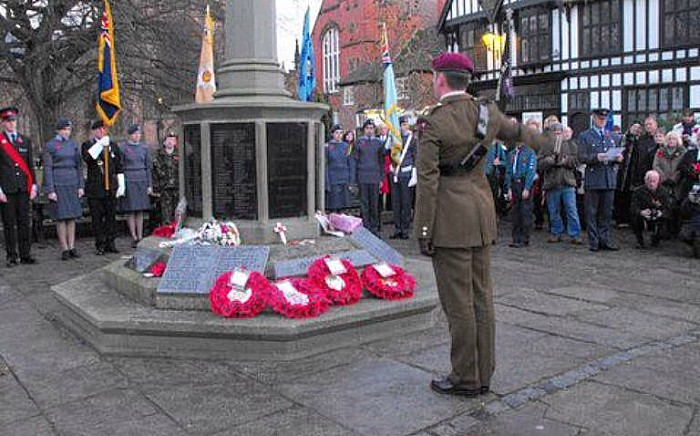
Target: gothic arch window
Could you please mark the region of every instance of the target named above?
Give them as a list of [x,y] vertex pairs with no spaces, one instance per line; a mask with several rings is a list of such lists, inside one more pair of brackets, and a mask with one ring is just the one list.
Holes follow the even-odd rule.
[[338,27],[331,27],[324,33],[322,41],[323,53],[323,80],[324,92],[325,94],[338,92],[338,85],[340,77],[340,66],[339,35]]

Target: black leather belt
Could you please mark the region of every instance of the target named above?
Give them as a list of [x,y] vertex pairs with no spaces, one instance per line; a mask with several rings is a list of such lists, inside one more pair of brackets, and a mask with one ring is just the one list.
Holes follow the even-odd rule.
[[442,177],[458,177],[467,176],[471,171],[463,168],[463,167],[456,165],[439,165],[440,175]]

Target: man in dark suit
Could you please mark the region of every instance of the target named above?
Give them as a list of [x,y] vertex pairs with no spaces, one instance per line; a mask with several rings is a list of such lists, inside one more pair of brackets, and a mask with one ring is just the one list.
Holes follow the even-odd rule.
[[31,235],[30,216],[31,201],[37,197],[38,189],[35,180],[31,140],[16,131],[18,109],[14,107],[7,107],[0,110],[0,117],[4,129],[0,137],[0,212],[2,216],[5,240],[7,260],[7,267],[15,267],[18,263],[18,254],[20,264],[33,264],[37,262],[30,254]]
[[[424,113],[417,123],[419,135],[417,162],[417,198],[414,224],[422,255],[431,256],[440,301],[447,318],[451,337],[451,372],[447,377],[432,381],[431,388],[438,393],[473,397],[488,392],[495,365],[495,328],[490,256],[491,247],[497,235],[495,207],[489,184],[484,172],[486,160],[482,158],[496,137],[506,140],[517,140],[538,149],[547,141],[544,137],[506,118],[493,102],[480,101],[465,92],[473,72],[473,64],[466,55],[458,53],[443,53],[433,60],[433,90],[440,103]],[[474,150],[481,150],[473,159],[469,157]],[[462,166],[462,161],[474,163]]]
[[614,156],[607,152],[613,147],[620,148],[621,140],[621,135],[606,131],[604,127],[609,113],[609,109],[595,109],[592,114],[593,126],[579,135],[578,140],[579,148],[578,152],[579,162],[586,164],[584,185],[585,193],[585,213],[589,246],[589,250],[595,252],[602,250],[616,251],[620,248],[612,242],[611,226],[614,198],[616,186],[618,166],[624,159],[622,154]]
[[116,197],[124,195],[125,191],[122,158],[121,152],[118,146],[112,142],[106,134],[106,129],[102,120],[94,120],[91,124],[92,138],[82,144],[81,149],[82,158],[87,163],[87,177],[86,190],[91,216],[93,234],[95,238],[96,254],[101,255],[108,253],[118,253],[115,243],[116,231],[115,227]]

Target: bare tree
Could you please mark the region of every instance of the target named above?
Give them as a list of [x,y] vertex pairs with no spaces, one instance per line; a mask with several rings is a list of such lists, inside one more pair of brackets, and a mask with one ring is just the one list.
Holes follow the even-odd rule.
[[[63,0],[1,0],[0,5],[0,80],[13,87],[17,91],[14,95],[34,116],[33,126],[42,141],[48,140],[53,131],[53,124],[58,116],[64,115],[80,119],[96,117],[94,109],[96,87],[97,61],[96,44],[103,1]],[[120,0],[111,2],[115,28],[115,44],[122,99],[122,122],[144,119],[168,110],[171,105],[193,100],[203,16],[206,0]],[[210,2],[214,16],[223,19],[223,1]]]

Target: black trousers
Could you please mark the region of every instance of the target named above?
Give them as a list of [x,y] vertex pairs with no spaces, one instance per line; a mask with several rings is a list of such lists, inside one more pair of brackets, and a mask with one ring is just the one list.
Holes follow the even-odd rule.
[[644,231],[646,230],[650,233],[652,245],[657,245],[660,239],[668,236],[667,226],[668,228],[668,221],[662,218],[654,220],[646,220],[640,215],[631,217],[631,225],[638,243],[643,246],[645,245],[644,236]]
[[375,235],[380,238],[380,233],[381,227],[379,211],[379,184],[359,184],[361,216],[363,220],[363,225]]
[[28,192],[20,192],[13,194],[6,194],[8,203],[0,203],[0,212],[2,216],[6,249],[7,260],[17,260],[19,250],[19,258],[24,259],[30,257],[31,230],[30,215],[30,202]]
[[512,182],[511,187],[513,198],[513,203],[511,211],[512,217],[512,237],[514,243],[525,244],[529,244],[529,239],[533,221],[533,199],[530,195],[527,200],[522,198],[522,192],[524,188],[524,182],[516,180]]
[[101,198],[89,198],[88,202],[90,210],[92,222],[92,231],[95,238],[95,248],[104,250],[108,247],[113,245],[116,234],[115,227],[115,205],[116,201],[112,196]]
[[394,182],[392,178],[391,192],[393,217],[395,228],[395,233],[408,237],[409,235],[409,228],[411,220],[412,210],[412,189],[407,186],[411,178],[400,179],[399,177],[398,182]]
[[585,204],[587,231],[590,248],[597,248],[612,244],[611,227],[615,190],[586,190],[585,195]]

